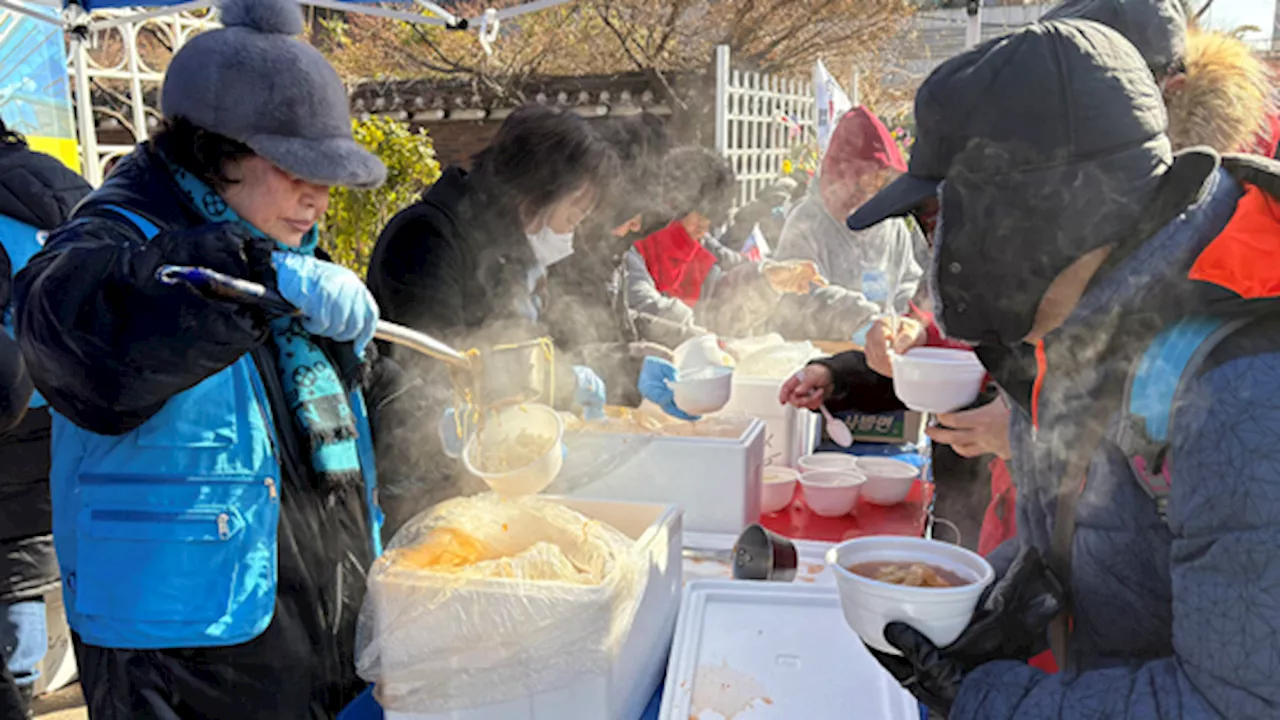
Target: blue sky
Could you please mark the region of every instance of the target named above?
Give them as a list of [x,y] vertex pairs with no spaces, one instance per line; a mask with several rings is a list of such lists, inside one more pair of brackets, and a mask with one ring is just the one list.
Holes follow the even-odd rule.
[[1210,27],[1227,30],[1243,25],[1254,25],[1262,28],[1262,33],[1247,36],[1248,40],[1264,43],[1270,40],[1274,29],[1277,0],[1214,0],[1207,17],[1207,23]]

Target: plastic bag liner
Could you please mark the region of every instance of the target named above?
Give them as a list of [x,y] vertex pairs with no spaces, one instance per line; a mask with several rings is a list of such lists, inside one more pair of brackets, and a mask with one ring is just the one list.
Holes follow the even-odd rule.
[[736,376],[772,379],[785,379],[803,367],[810,361],[824,354],[812,344],[807,341],[772,345],[757,351],[739,361],[735,372]]
[[625,534],[555,502],[535,496],[512,500],[488,494],[445,501],[404,525],[371,570],[359,627],[357,669],[362,678],[377,684],[377,698],[385,709],[408,713],[444,713],[506,702],[569,686],[587,674],[607,672],[630,629],[648,576],[647,557]]

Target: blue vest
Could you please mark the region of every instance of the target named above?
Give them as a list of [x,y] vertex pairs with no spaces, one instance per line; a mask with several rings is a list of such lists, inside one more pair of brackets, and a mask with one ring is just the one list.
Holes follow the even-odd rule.
[[[0,243],[10,260],[13,275],[16,275],[43,246],[47,233],[36,228],[0,214]],[[14,321],[12,303],[2,309],[4,330],[14,336]],[[37,390],[32,396],[29,407],[38,408],[48,404]]]
[[[91,433],[53,412],[51,492],[53,501],[55,544],[62,572],[69,625],[89,644],[112,648],[154,649],[228,646],[252,640],[266,629],[274,615],[277,581],[277,535],[282,487],[276,424],[292,422],[291,418],[274,418],[265,386],[251,357],[247,354],[231,366],[168,400],[161,411],[128,435],[108,436]],[[370,428],[362,396],[357,390],[349,397],[357,425],[374,552],[378,554],[380,517],[374,501],[375,470]],[[150,238],[159,231],[153,224],[120,208],[110,208],[126,216]]]

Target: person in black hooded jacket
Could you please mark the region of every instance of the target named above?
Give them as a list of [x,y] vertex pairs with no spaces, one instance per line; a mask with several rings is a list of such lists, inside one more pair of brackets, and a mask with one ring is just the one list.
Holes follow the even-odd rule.
[[[51,420],[44,398],[31,395],[32,383],[15,351],[12,360],[3,366],[2,386],[19,390],[0,410],[0,511],[0,600],[5,618],[0,624],[0,645],[25,704],[29,706],[40,663],[48,649],[44,595],[57,586],[59,575],[52,539],[52,521],[49,488],[49,449]],[[45,233],[63,223],[91,188],[81,177],[54,158],[29,149],[24,139],[0,123],[0,221],[0,305],[9,334],[13,329],[10,299],[13,275],[40,249]],[[0,341],[16,350],[16,344],[6,333]],[[24,386],[30,405],[21,398]]]
[[[575,253],[574,231],[593,210],[616,172],[617,160],[609,145],[578,116],[553,108],[528,104],[509,115],[491,144],[474,158],[472,171],[450,166],[420,200],[395,216],[380,235],[370,262],[367,281],[385,319],[424,332],[460,350],[529,342],[552,335],[545,318],[553,298],[546,270]],[[441,436],[456,426],[445,415],[453,405],[451,382],[443,364],[394,349],[392,354],[418,375],[435,398],[433,410],[421,422],[405,424],[394,443],[416,458],[422,474],[413,484],[381,487],[380,496],[387,518],[384,532],[391,534],[408,519],[439,501],[484,488],[476,480],[465,478],[449,460]],[[605,385],[590,367],[565,361],[566,353],[556,352],[554,405],[599,408],[605,403]]]

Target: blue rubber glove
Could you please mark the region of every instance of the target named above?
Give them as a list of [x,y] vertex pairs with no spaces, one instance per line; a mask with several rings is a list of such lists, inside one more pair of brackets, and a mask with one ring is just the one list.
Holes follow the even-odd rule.
[[573,366],[573,370],[576,380],[576,387],[574,402],[583,408],[583,415],[586,420],[595,420],[604,418],[604,408],[607,398],[607,391],[606,384],[591,368],[584,366]]
[[874,326],[875,318],[858,328],[852,335],[851,342],[859,347],[865,348],[867,343],[867,339],[870,329]]
[[277,288],[281,296],[302,311],[304,328],[310,333],[342,342],[353,342],[358,355],[362,355],[374,336],[379,316],[379,310],[373,296],[355,273],[341,266],[306,255],[277,251],[272,254],[277,276]]
[[672,363],[655,357],[645,357],[638,382],[638,389],[643,397],[657,405],[670,416],[689,421],[699,420],[701,416],[692,416],[679,409],[675,404],[673,392],[666,382],[678,380],[678,370]]

